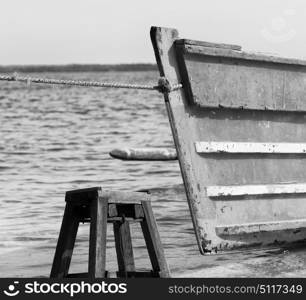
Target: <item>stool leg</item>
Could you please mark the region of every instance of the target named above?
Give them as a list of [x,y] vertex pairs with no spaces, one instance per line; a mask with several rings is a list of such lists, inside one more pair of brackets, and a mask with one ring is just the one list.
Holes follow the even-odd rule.
[[141,220],[141,225],[144,237],[147,247],[151,263],[154,271],[158,273],[160,277],[170,277],[170,273],[165,257],[163,249],[157,226],[156,221],[154,217],[150,201],[142,201],[142,205],[144,213],[144,218],[142,222]]
[[73,206],[67,202],[66,205],[60,232],[55,254],[51,271],[50,278],[62,278],[67,277],[68,273],[74,246],[79,225],[79,221],[76,213]]
[[130,229],[129,222],[123,219],[123,222],[114,222],[114,233],[117,258],[119,273],[119,277],[127,277],[127,272],[135,272],[135,267],[133,251],[132,244]]
[[88,272],[89,278],[105,278],[106,258],[107,220],[108,201],[98,196],[92,200],[90,213],[91,217],[90,230],[89,253],[89,261]]

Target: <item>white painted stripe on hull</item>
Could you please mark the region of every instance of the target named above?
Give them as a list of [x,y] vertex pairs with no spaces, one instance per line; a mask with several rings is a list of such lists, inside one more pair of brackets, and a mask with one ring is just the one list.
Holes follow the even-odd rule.
[[206,189],[208,197],[216,197],[237,196],[252,195],[275,194],[291,194],[306,193],[306,183],[300,183],[298,184],[282,184],[260,185],[251,185],[229,186],[208,186]]
[[195,144],[196,152],[199,153],[261,153],[266,154],[264,153],[293,154],[306,154],[306,143],[270,143],[236,142],[212,142],[197,141]]
[[237,235],[253,233],[258,232],[275,231],[282,230],[296,230],[306,228],[306,219],[297,219],[295,220],[286,220],[269,222],[251,223],[240,224],[220,225],[216,226],[216,233],[219,235]]

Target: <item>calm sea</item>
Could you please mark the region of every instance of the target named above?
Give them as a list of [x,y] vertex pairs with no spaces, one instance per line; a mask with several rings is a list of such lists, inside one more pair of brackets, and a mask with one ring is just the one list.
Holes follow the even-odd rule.
[[[29,86],[21,83],[0,82],[0,273],[1,277],[22,276],[48,276],[51,266],[64,208],[64,195],[67,190],[97,186],[108,189],[127,190],[150,189],[153,197],[153,208],[158,223],[168,262],[174,276],[306,276],[306,249],[276,250],[265,252],[248,252],[231,255],[201,256],[198,251],[177,162],[131,162],[112,159],[108,154],[111,149],[123,147],[173,147],[171,134],[162,96],[156,92],[132,90],[49,86],[33,84]],[[156,84],[158,76],[157,72],[110,72],[106,73],[40,73],[31,75],[60,78],[70,78],[82,80],[115,81],[135,83]],[[88,248],[88,225],[82,225],[80,229],[71,268],[72,271],[86,271]],[[135,250],[136,266],[141,269],[149,266],[146,249],[139,228],[133,225],[132,231]],[[109,270],[116,270],[116,261],[113,236],[110,227],[107,253]]]

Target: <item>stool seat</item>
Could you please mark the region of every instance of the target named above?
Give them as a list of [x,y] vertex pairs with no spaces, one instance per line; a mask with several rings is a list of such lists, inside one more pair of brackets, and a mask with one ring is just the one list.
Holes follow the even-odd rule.
[[66,193],[65,202],[73,201],[82,202],[91,201],[95,195],[98,195],[100,198],[105,199],[110,203],[124,203],[139,204],[143,201],[150,201],[149,194],[145,192],[141,192],[119,191],[105,190],[100,187],[94,187],[90,188],[82,189],[67,191]]
[[[107,223],[113,223],[116,250],[117,256],[118,268],[117,277],[170,277],[169,269],[165,257],[162,245],[148,194],[143,192],[126,192],[103,190],[100,186],[91,188],[67,191],[65,199],[66,205],[59,237],[54,258],[50,278],[57,278],[74,277],[103,278],[108,277],[109,273],[105,270],[106,260]],[[88,273],[72,274],[68,273],[79,224],[80,223],[90,223],[89,254]],[[143,233],[152,266],[152,270],[148,272],[136,272],[135,267],[131,236],[129,222],[139,222]]]

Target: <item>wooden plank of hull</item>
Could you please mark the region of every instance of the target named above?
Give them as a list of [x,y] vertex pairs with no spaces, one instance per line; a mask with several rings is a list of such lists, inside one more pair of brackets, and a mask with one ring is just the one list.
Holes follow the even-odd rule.
[[282,184],[260,185],[252,185],[230,186],[209,186],[206,191],[208,197],[215,197],[238,196],[253,195],[276,194],[297,194],[306,193],[306,184],[301,183],[299,184]]
[[266,143],[244,142],[195,142],[196,153],[216,153],[220,152],[225,153],[268,153],[291,154],[306,154],[306,143]]
[[209,42],[192,40],[188,39],[182,39],[176,41],[176,45],[190,45],[188,46],[194,45],[204,47],[220,48],[225,49],[229,49],[234,50],[241,51],[242,47],[238,45],[228,44],[213,43]]
[[183,57],[184,62],[186,67],[183,78],[183,85],[187,88],[188,100],[193,103],[201,107],[220,107],[236,109],[268,110],[277,111],[306,111],[306,103],[305,99],[306,85],[306,62],[301,60],[287,59],[278,57],[259,55],[228,49],[205,47],[198,45],[183,44],[178,43],[177,48]]
[[301,219],[297,220],[289,220],[270,222],[253,223],[243,224],[220,225],[216,226],[216,234],[226,236],[237,235],[250,234],[258,232],[268,232],[272,231],[291,230],[300,230],[306,227],[306,219]]
[[[219,47],[213,47],[216,48],[222,48],[217,51],[211,46],[207,47],[206,43],[183,39],[176,42],[177,45],[182,45],[183,50],[185,54],[195,54],[211,56],[218,57],[224,57],[240,59],[252,61],[257,62],[264,62],[281,64],[285,65],[302,66],[306,66],[306,62],[305,60],[290,58],[284,58],[279,56],[267,55],[259,53],[243,52],[241,47],[237,45],[219,44],[218,43]],[[207,43],[208,44],[214,44],[212,43]],[[237,51],[230,51],[235,50]]]

